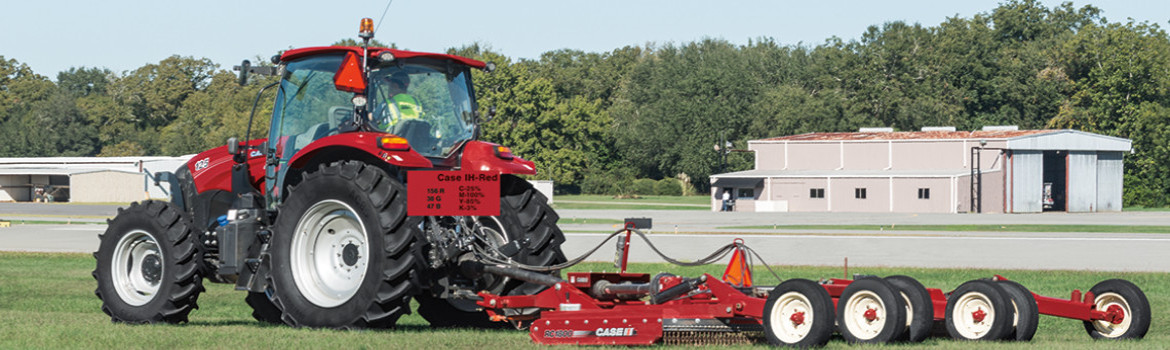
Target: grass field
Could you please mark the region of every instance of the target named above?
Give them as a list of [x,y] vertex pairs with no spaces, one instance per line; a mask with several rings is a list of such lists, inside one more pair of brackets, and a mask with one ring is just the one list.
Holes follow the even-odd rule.
[[[206,283],[208,291],[198,300],[201,308],[190,315],[191,322],[183,325],[135,325],[113,324],[100,310],[100,303],[93,294],[95,283],[90,274],[95,261],[87,254],[0,253],[0,348],[116,348],[120,349],[269,348],[313,349],[320,348],[361,348],[498,349],[535,348],[525,332],[504,330],[433,330],[417,315],[404,316],[396,330],[360,331],[315,330],[263,325],[253,320],[240,292],[233,291],[230,285]],[[998,273],[1027,285],[1036,293],[1063,298],[1073,289],[1086,290],[1098,281],[1110,278],[1126,278],[1143,288],[1153,307],[1153,324],[1145,340],[1133,342],[1092,341],[1085,333],[1080,322],[1043,316],[1035,340],[1029,343],[997,343],[995,347],[1014,348],[1066,349],[1170,348],[1170,317],[1164,312],[1170,304],[1170,273],[1110,273],[1063,271],[1005,271],[902,268],[855,268],[849,272],[881,275],[902,274],[914,276],[927,286],[949,290],[968,280]],[[633,264],[631,270],[652,273],[664,271],[691,276],[707,273],[720,274],[723,266],[679,268],[662,264]],[[781,267],[776,270],[786,278],[815,278],[841,276],[842,270],[830,267]],[[986,348],[989,344],[958,342],[942,338],[932,338],[921,344],[898,344],[894,348]],[[756,269],[757,285],[771,285],[778,282],[764,270]],[[582,264],[573,270],[612,270],[612,264]],[[847,344],[835,337],[828,348],[847,348]],[[754,349],[759,347],[741,346],[732,348]]]
[[820,230],[860,230],[879,231],[886,230],[909,231],[947,231],[970,232],[1081,232],[1094,233],[1170,233],[1170,226],[1120,225],[1040,225],[1018,224],[1016,225],[881,225],[763,225],[718,227],[722,229],[755,229]]

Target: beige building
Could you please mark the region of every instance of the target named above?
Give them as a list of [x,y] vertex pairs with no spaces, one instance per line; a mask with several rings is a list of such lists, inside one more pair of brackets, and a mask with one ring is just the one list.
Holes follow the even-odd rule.
[[872,212],[957,213],[961,212],[1012,213],[1051,211],[1088,212],[1122,210],[1122,156],[1132,148],[1129,140],[1073,130],[1021,130],[1009,127],[988,127],[978,131],[956,131],[951,127],[926,128],[916,132],[896,132],[881,127],[848,133],[813,133],[749,141],[749,149],[755,153],[755,170],[712,175],[712,210],[720,210],[723,191],[731,191],[736,211],[779,212]]
[[177,157],[54,157],[32,158],[0,158],[0,202],[52,201],[57,202],[125,202],[138,201],[150,198],[169,198],[168,186],[156,186],[150,176],[161,171],[173,171],[186,162],[191,156]]

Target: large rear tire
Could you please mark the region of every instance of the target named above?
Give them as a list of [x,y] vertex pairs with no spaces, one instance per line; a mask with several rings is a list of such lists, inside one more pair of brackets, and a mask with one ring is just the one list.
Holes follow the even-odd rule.
[[317,171],[306,173],[302,181],[289,191],[274,225],[274,235],[271,242],[270,274],[268,278],[269,300],[281,312],[280,319],[286,324],[297,327],[360,328],[381,328],[393,326],[399,317],[410,312],[409,301],[418,284],[416,273],[422,260],[416,243],[419,237],[417,219],[406,216],[406,193],[403,185],[380,168],[354,161],[344,161],[320,166]]
[[197,297],[204,290],[200,273],[200,256],[197,252],[190,220],[168,202],[146,201],[141,203],[133,203],[108,222],[107,230],[99,236],[100,242],[99,250],[93,254],[97,261],[93,275],[98,285],[95,293],[102,302],[102,310],[115,322],[138,323],[177,323],[188,322],[188,313],[197,308]]
[[[564,234],[556,224],[559,217],[549,205],[547,198],[525,180],[512,175],[501,175],[501,215],[490,221],[494,229],[502,230],[508,241],[516,241],[520,243],[520,251],[513,259],[519,263],[538,266],[549,266],[561,263],[566,261],[560,246],[564,241]],[[490,321],[486,313],[469,306],[467,302],[458,300],[449,300],[427,295],[421,295],[415,298],[419,304],[418,313],[434,327],[462,327],[493,328],[505,326],[506,323]],[[513,280],[509,280],[494,293],[501,295],[534,295],[547,287],[541,285]]]

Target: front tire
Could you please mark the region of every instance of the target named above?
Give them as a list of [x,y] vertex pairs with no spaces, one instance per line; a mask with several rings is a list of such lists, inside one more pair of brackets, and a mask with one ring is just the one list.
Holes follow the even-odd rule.
[[[520,243],[520,252],[513,257],[515,261],[523,264],[539,266],[549,266],[561,263],[566,261],[560,246],[564,241],[564,234],[556,224],[559,217],[549,205],[547,198],[525,180],[512,175],[501,175],[501,197],[500,216],[491,221],[494,229],[502,230],[508,241],[516,241]],[[418,313],[434,327],[462,327],[491,328],[502,327],[505,323],[491,321],[484,312],[452,305],[461,301],[421,295],[415,298],[419,304]],[[534,295],[547,288],[541,285],[512,280],[507,282],[497,291],[491,291],[499,295]],[[558,272],[549,272],[555,276]]]
[[98,285],[95,293],[102,302],[102,310],[115,322],[138,323],[187,323],[189,313],[197,307],[197,298],[203,290],[199,255],[194,241],[195,237],[188,219],[169,203],[158,201],[146,201],[141,203],[133,203],[109,222],[107,230],[99,236],[100,246],[94,256],[98,262],[92,274]]
[[[321,166],[317,171],[306,173],[302,182],[290,190],[275,224],[270,250],[269,300],[280,312],[280,319],[286,324],[299,327],[358,328],[380,328],[393,326],[399,317],[409,312],[409,299],[417,287],[416,272],[421,261],[416,243],[418,239],[418,221],[406,216],[406,195],[404,186],[381,169],[354,161],[343,161]],[[268,313],[258,318],[268,319]]]

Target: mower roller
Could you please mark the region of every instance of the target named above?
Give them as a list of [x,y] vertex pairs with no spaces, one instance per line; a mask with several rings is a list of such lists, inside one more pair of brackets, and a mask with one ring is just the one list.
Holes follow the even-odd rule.
[[[615,236],[625,235],[618,245],[621,272],[570,272],[565,280],[541,274],[531,279],[531,272],[515,266],[500,265],[489,268],[494,273],[550,287],[537,294],[504,296],[481,291],[477,304],[485,309],[491,319],[529,325],[530,337],[538,344],[616,345],[687,344],[731,344],[764,341],[777,346],[818,346],[826,344],[834,330],[850,343],[918,342],[930,335],[936,322],[943,322],[950,336],[960,340],[1030,340],[1036,329],[1038,315],[1042,314],[1084,321],[1086,331],[1094,338],[1117,339],[1142,339],[1150,326],[1150,307],[1141,289],[1127,281],[1116,279],[1102,281],[1085,293],[1075,289],[1067,300],[1038,295],[1000,275],[968,281],[951,292],[925,287],[909,276],[884,277],[857,275],[852,279],[789,279],[772,288],[751,285],[751,257],[760,257],[739,238],[699,262],[708,263],[733,254],[721,279],[708,274],[693,278],[665,274],[626,273],[629,243],[634,233],[643,238],[656,253],[673,262],[654,247],[633,221],[624,228],[610,235],[599,247]],[[518,310],[540,309],[540,313],[518,316]]]

